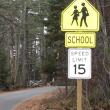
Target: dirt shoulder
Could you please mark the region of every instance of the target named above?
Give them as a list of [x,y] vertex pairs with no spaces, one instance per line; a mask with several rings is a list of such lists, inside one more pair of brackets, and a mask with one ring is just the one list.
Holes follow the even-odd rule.
[[43,110],[45,106],[44,107],[44,103],[45,103],[54,99],[54,100],[63,94],[64,94],[64,89],[59,89],[51,93],[47,93],[39,96],[34,97],[26,101],[21,104],[17,105],[15,109],[13,110]]

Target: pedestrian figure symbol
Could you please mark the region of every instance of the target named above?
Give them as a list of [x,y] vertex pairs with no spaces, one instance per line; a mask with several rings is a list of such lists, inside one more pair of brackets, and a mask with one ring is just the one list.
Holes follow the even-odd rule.
[[73,18],[71,25],[72,25],[75,19],[76,22],[78,27],[78,19],[79,13],[77,9],[77,6],[74,6],[74,11],[72,15],[70,16],[74,15]]
[[87,28],[88,26],[86,21],[86,17],[90,15],[89,14],[87,8],[85,7],[85,3],[82,3],[82,7],[83,5],[81,12],[82,12],[82,16],[80,24],[80,28],[82,25],[83,20],[86,26]]
[[[95,30],[95,32],[99,31],[100,18],[100,14],[96,8],[88,1],[90,0],[73,0],[70,5],[65,8],[62,12],[61,15],[61,30],[67,32],[71,32],[76,31],[81,32],[79,31],[84,32],[82,31],[86,32],[90,32],[88,31],[94,32]],[[94,22],[91,21],[95,20],[94,21]]]
[[82,13],[82,16],[80,22],[80,27],[82,27],[84,21],[85,26],[88,27],[87,20],[86,22],[87,18],[86,20],[87,16],[89,16],[88,10],[87,9],[85,5],[85,3],[80,4],[82,5],[82,7],[81,11],[78,11],[77,6],[75,4],[74,9],[72,16],[73,14],[73,19],[71,25],[72,25],[75,19],[76,22],[78,27],[78,18],[80,13]]

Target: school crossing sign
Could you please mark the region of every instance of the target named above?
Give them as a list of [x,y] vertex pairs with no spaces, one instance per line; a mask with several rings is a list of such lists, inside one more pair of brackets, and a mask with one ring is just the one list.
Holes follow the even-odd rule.
[[61,14],[61,30],[64,31],[68,31],[66,32],[73,31],[89,31],[94,32],[99,31],[99,12],[93,7],[95,6],[92,6],[88,0],[74,0],[66,9],[65,8]]
[[99,13],[93,5],[87,0],[74,0],[67,8],[62,11],[61,16],[61,31],[65,31],[65,47],[71,49],[68,49],[68,78],[71,79],[91,79],[91,49],[88,48],[95,48],[96,46],[96,34],[95,32],[99,31],[99,19],[100,15]]
[[65,36],[65,47],[69,48],[68,51],[68,78],[71,79],[77,79],[77,110],[82,110],[83,106],[82,105],[82,79],[91,79],[91,60],[92,62],[91,55],[91,49],[88,48],[95,48],[96,44],[96,36],[95,32],[99,31],[99,13],[95,8],[95,7],[91,5],[91,3],[87,0],[74,0],[67,8],[62,11],[61,16],[61,31],[66,31]]

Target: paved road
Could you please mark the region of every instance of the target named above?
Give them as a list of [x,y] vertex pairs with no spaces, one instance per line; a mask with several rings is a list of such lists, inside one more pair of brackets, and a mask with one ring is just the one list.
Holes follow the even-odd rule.
[[18,91],[14,92],[4,93],[0,94],[0,110],[12,110],[15,106],[23,101],[24,101],[34,96],[42,95],[43,94],[49,92],[51,92],[57,89],[59,87],[43,87],[41,88],[37,88],[26,90]]

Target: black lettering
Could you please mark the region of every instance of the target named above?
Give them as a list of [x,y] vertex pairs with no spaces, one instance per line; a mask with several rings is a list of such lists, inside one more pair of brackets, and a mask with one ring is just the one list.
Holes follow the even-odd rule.
[[68,43],[71,43],[71,36],[69,36],[68,39]]
[[81,36],[81,43],[84,43],[84,38],[85,37]]
[[89,37],[87,35],[85,38],[85,43],[89,43]]
[[80,41],[80,37],[76,37],[76,43],[79,43]]
[[91,40],[91,36],[90,38],[90,44],[94,44],[93,43]]
[[73,36],[72,39],[72,43],[75,43],[74,38],[75,40],[75,36]]

